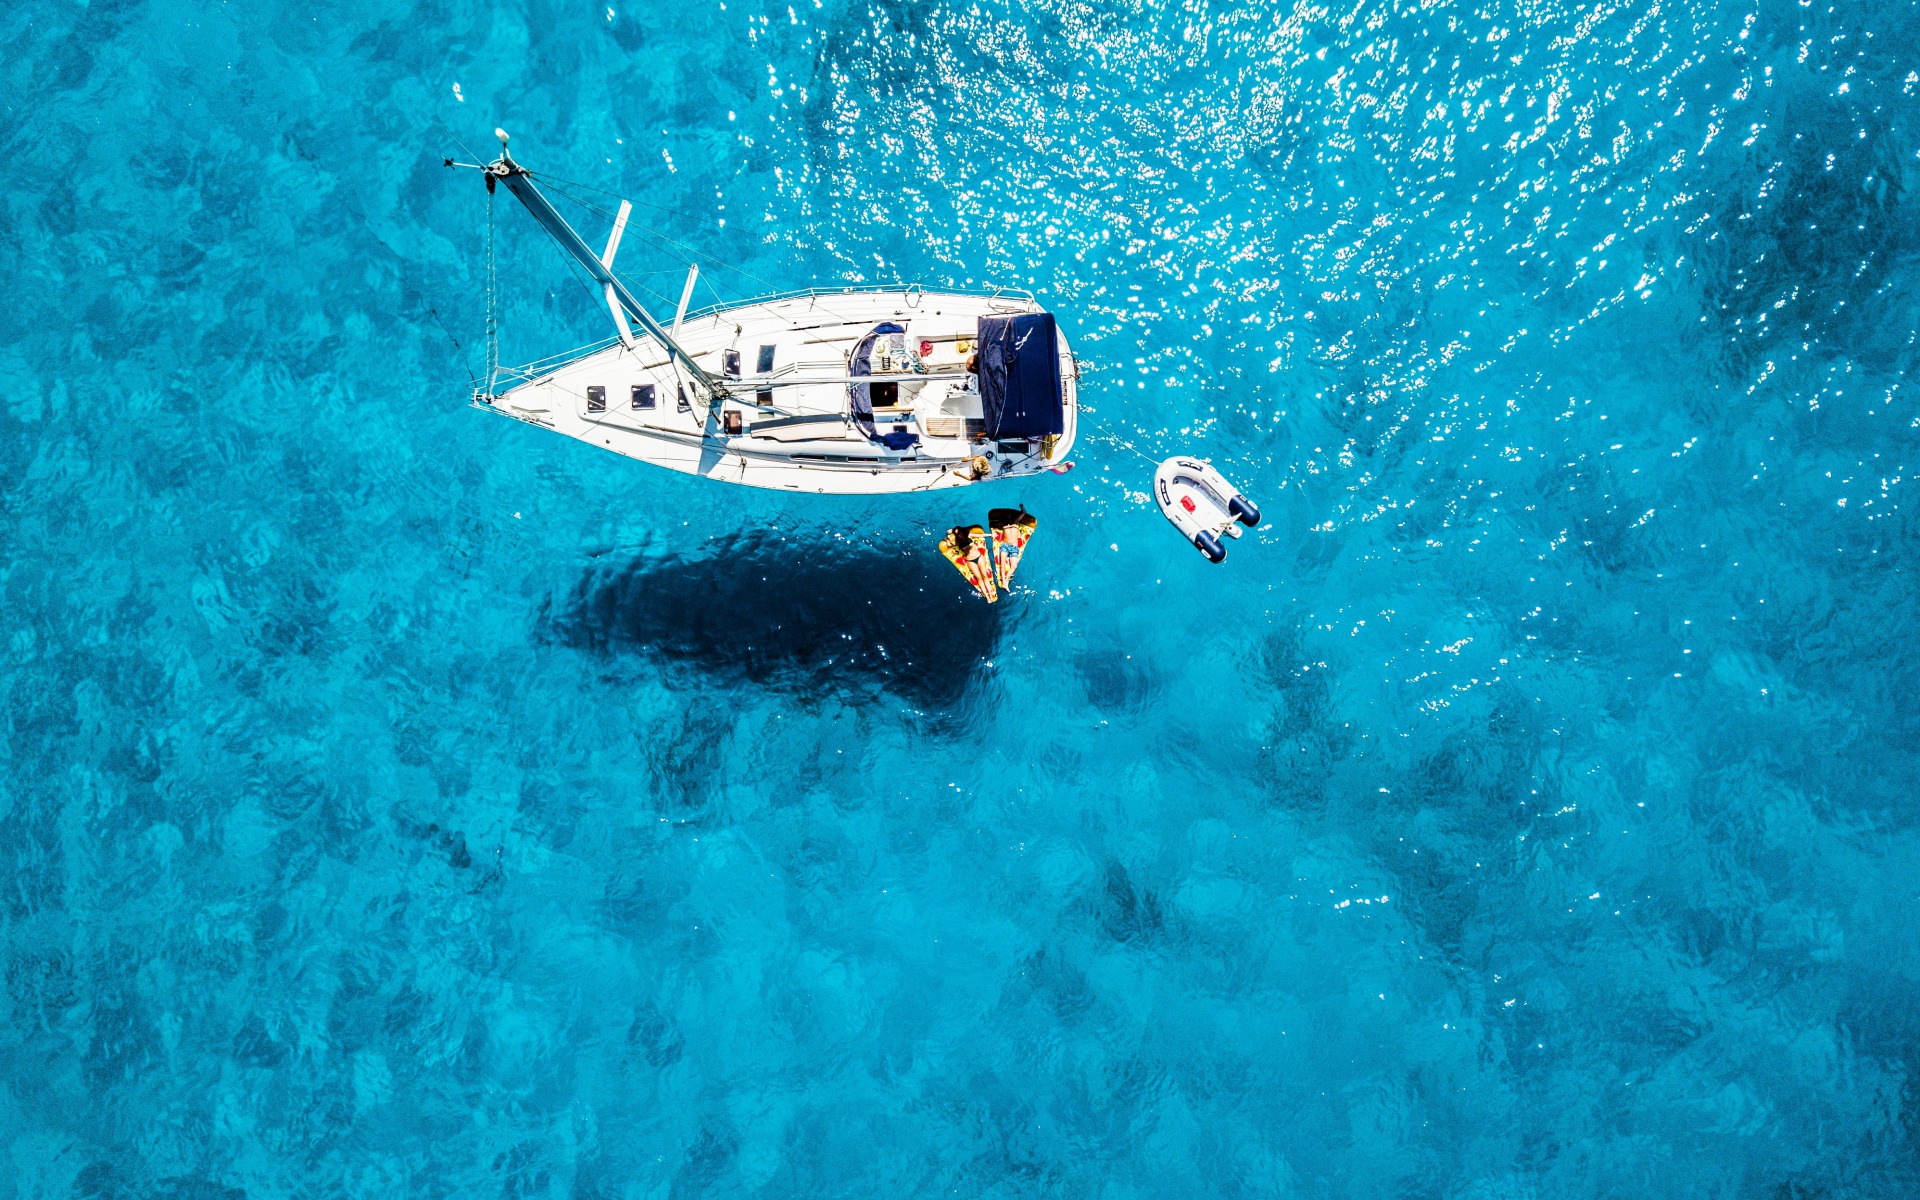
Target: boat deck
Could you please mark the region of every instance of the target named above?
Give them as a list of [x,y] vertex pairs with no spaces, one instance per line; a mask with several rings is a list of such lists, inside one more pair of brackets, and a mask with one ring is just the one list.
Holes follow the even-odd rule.
[[[1075,435],[1077,371],[1064,334],[1058,336],[1065,430],[1049,447],[1031,440],[988,440],[976,380],[965,367],[980,317],[1039,311],[1031,296],[930,292],[908,289],[800,293],[721,307],[688,317],[671,335],[702,368],[726,383],[730,396],[713,406],[658,340],[640,334],[631,348],[615,342],[554,362],[510,373],[526,381],[480,402],[498,411],[654,465],[737,483],[805,492],[886,493],[947,487],[1050,470],[1065,459]],[[902,325],[923,369],[872,374],[877,430],[918,435],[918,444],[897,452],[868,439],[854,423],[849,402],[849,359],[858,341],[882,321]]]

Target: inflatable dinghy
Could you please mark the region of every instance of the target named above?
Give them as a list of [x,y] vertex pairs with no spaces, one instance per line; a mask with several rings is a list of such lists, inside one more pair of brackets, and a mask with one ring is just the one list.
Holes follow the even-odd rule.
[[1260,521],[1259,510],[1205,461],[1174,456],[1161,464],[1155,473],[1155,497],[1164,516],[1213,563],[1220,563],[1227,555],[1221,536],[1240,537],[1242,524],[1253,527]]

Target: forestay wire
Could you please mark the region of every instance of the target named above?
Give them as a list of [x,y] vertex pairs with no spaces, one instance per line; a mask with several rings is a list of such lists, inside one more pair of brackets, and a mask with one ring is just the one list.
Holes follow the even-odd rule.
[[487,191],[486,266],[486,300],[487,392],[489,396],[494,394],[499,362],[495,246],[495,231],[494,188],[489,187]]

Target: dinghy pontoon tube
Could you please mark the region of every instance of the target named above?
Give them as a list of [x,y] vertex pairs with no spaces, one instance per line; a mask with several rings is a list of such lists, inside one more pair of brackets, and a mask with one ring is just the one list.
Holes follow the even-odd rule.
[[1223,561],[1227,553],[1220,536],[1240,537],[1240,525],[1253,526],[1259,523],[1259,510],[1209,464],[1199,460],[1177,457],[1162,462],[1155,475],[1155,497],[1164,516],[1214,564]]

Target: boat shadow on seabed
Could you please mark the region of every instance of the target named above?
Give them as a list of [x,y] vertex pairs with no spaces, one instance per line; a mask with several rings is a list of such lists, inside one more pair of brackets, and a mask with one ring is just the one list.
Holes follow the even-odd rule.
[[814,533],[745,533],[720,540],[696,557],[644,555],[622,565],[589,570],[566,600],[552,607],[546,623],[556,641],[602,656],[645,655],[666,664],[671,687],[749,683],[813,699],[838,697],[858,703],[889,691],[911,706],[949,717],[968,699],[999,642],[999,615],[968,592],[945,561],[923,550],[887,552]]

